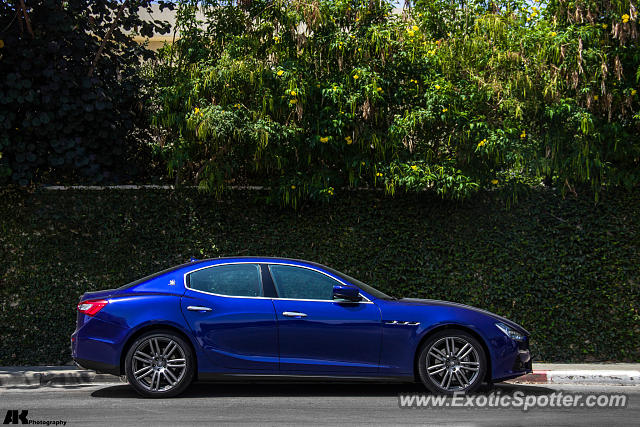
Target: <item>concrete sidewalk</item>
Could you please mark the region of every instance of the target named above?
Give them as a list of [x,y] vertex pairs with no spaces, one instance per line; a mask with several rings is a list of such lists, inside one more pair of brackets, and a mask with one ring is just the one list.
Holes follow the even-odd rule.
[[533,363],[533,373],[515,379],[510,381],[516,383],[553,384],[586,384],[609,385],[623,385],[636,386],[640,385],[640,363],[600,363],[578,364],[559,364]]
[[[552,384],[583,384],[640,386],[640,364],[622,363],[560,364],[533,363],[533,373],[508,381],[515,383]],[[100,374],[73,366],[30,366],[28,367],[0,367],[0,387],[8,387],[25,386],[32,387],[66,385],[108,384],[121,383],[120,377],[107,374]]]

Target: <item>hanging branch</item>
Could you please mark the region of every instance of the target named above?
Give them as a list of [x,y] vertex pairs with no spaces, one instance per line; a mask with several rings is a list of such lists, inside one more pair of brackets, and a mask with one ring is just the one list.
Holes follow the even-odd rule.
[[100,46],[93,59],[91,66],[88,71],[87,76],[90,77],[92,76],[94,71],[103,52],[107,42],[108,42],[123,13],[128,1],[124,1],[118,9],[117,15],[109,28],[102,41]]
[[19,5],[22,12],[26,27],[28,32],[31,36],[31,39],[35,37],[32,29],[29,16],[25,5],[24,0],[20,0]]

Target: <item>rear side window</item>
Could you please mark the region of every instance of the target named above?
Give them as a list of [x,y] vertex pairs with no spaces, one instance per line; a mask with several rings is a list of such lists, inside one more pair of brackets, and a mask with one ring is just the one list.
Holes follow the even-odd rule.
[[188,275],[188,285],[191,289],[216,294],[230,296],[240,296],[253,297],[262,296],[262,289],[259,265],[253,264],[231,264],[229,265],[213,266],[196,271]]
[[333,300],[333,286],[340,283],[326,275],[310,269],[298,267],[282,265],[270,265],[269,267],[279,298],[296,299],[327,300]]

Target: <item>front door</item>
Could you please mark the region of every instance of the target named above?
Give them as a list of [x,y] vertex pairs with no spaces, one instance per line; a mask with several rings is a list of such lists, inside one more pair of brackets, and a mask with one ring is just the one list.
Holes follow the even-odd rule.
[[269,268],[279,298],[273,300],[278,323],[280,362],[281,373],[335,374],[372,374],[378,371],[381,343],[381,320],[379,308],[373,303],[365,299],[360,302],[333,301],[333,286],[339,283],[336,279],[319,270],[298,266],[272,264]]

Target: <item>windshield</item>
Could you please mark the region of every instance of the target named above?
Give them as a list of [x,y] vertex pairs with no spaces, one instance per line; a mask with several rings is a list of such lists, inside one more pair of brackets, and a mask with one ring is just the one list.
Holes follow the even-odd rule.
[[396,298],[392,297],[365,283],[348,275],[333,269],[329,267],[322,266],[327,270],[333,274],[355,285],[369,294],[379,299],[390,300],[395,300]]

